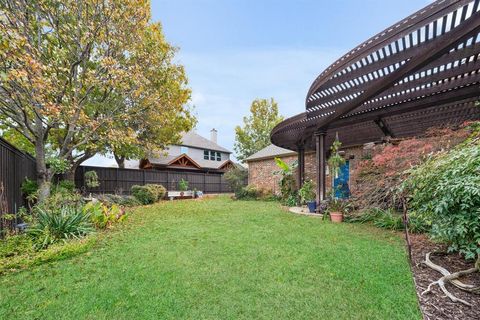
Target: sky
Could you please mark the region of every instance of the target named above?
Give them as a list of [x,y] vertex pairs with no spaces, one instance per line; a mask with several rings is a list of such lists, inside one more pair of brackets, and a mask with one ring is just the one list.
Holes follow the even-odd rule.
[[[256,98],[273,98],[278,102],[281,115],[289,117],[302,112],[305,107],[305,97],[310,85],[323,70],[349,50],[398,21],[429,4],[428,0],[259,0],[152,0],[152,21],[161,22],[167,41],[178,48],[176,61],[185,67],[192,93],[191,105],[198,120],[196,132],[208,139],[212,128],[218,129],[218,143],[232,151],[235,139],[234,127],[243,123],[243,117],[248,116],[251,103]],[[113,165],[115,160],[96,157],[88,161],[86,165]]]

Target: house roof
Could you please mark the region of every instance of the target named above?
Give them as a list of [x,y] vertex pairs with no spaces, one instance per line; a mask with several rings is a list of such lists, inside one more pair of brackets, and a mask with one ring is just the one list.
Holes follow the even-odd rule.
[[280,156],[292,155],[296,154],[296,152],[276,146],[277,145],[270,144],[270,145],[262,149],[244,160],[247,161],[253,161],[272,158]]
[[232,153],[229,150],[208,139],[205,138],[193,131],[189,131],[191,132],[184,133],[181,139],[181,144],[177,145],[192,147],[201,149],[205,149],[227,153]]
[[171,165],[180,158],[185,157],[189,159],[189,160],[200,168],[213,169],[220,169],[226,164],[230,161],[233,165],[234,163],[229,159],[222,161],[213,161],[201,159],[194,160],[189,157],[185,154],[177,155],[178,156],[173,156],[166,154],[160,154],[153,156],[149,157],[148,160],[151,164],[163,166],[167,166]]

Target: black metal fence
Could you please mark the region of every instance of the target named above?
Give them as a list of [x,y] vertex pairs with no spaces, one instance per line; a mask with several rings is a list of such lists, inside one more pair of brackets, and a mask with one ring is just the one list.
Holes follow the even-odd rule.
[[36,166],[34,158],[29,155],[22,152],[14,147],[4,140],[0,138],[0,189],[3,184],[4,195],[7,205],[7,213],[15,214],[19,208],[25,204],[23,196],[20,188],[23,181],[27,178],[32,179],[36,179]]
[[142,170],[134,169],[128,169],[110,168],[87,166],[82,166],[77,169],[75,177],[75,181],[77,188],[84,189],[84,174],[88,171],[97,171],[100,187],[85,190],[94,193],[106,193],[129,194],[133,185],[156,184],[161,184],[169,190],[179,190],[179,182],[183,179],[187,181],[191,190],[196,189],[205,193],[228,193],[232,191],[222,174],[188,172],[178,171]]

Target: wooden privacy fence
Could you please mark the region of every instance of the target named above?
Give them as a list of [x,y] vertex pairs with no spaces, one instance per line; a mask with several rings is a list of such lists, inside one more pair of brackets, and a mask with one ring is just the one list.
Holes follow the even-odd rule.
[[100,185],[99,187],[85,190],[85,191],[95,193],[105,193],[130,194],[131,187],[134,185],[155,184],[160,184],[169,190],[179,190],[179,181],[183,179],[189,182],[189,189],[196,189],[205,193],[230,193],[232,191],[222,174],[200,173],[191,172],[173,171],[145,170],[96,167],[88,166],[82,166],[77,169],[75,177],[75,181],[77,188],[84,189],[84,174],[88,171],[93,171],[97,172]]
[[[6,213],[14,214],[25,204],[21,190],[20,190],[22,182],[27,178],[32,179],[36,179],[36,166],[34,158],[29,155],[22,152],[17,149],[4,140],[0,138],[0,189],[3,184],[4,196],[2,200],[6,200],[8,210]],[[6,212],[1,212],[1,214]]]
[[[205,193],[228,193],[232,191],[222,174],[186,172],[182,171],[167,171],[109,168],[85,166],[80,166],[77,170],[75,176],[75,182],[77,187],[83,190],[84,182],[84,172],[92,170],[96,171],[99,178],[100,187],[85,191],[96,193],[108,193],[129,194],[130,190],[133,185],[154,184],[161,184],[169,190],[178,190],[178,184],[181,179],[188,181],[190,190],[196,189]],[[10,213],[15,215],[19,208],[25,205],[24,198],[21,191],[22,182],[27,178],[34,180],[36,177],[36,166],[35,159],[31,156],[22,152],[0,137],[0,190],[3,184],[3,194],[0,200],[6,202],[7,212],[0,212],[0,214]]]

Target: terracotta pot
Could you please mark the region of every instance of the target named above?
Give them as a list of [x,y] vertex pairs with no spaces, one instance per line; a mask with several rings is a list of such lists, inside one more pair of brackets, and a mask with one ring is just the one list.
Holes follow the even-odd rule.
[[330,217],[332,222],[337,223],[339,223],[343,222],[343,213],[339,212],[330,212]]

